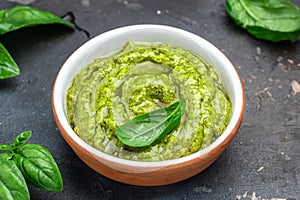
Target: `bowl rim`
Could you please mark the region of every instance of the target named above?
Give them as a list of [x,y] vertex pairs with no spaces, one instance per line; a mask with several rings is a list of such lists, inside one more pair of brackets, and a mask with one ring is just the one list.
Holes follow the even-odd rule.
[[[231,141],[226,138],[234,137],[242,121],[245,109],[245,101],[243,84],[234,66],[224,53],[207,40],[193,33],[175,27],[163,25],[151,24],[138,24],[136,25],[131,25],[118,28],[102,33],[87,41],[73,52],[64,63],[57,74],[52,91],[52,109],[56,124],[60,124],[60,126],[64,131],[67,134],[73,139],[75,143],[79,145],[93,155],[113,163],[120,164],[130,167],[138,167],[142,168],[147,167],[164,167],[190,161],[194,159],[206,156],[214,149],[219,146],[226,145]],[[123,32],[130,31],[140,30],[143,29],[159,29],[163,31],[168,31],[193,39],[202,45],[206,46],[208,51],[210,51],[217,55],[218,59],[221,59],[225,66],[230,69],[235,82],[234,87],[238,95],[239,96],[234,96],[237,101],[235,107],[228,125],[224,132],[212,143],[208,146],[192,154],[177,159],[158,161],[137,161],[129,160],[113,156],[100,151],[88,144],[75,133],[68,122],[65,111],[65,106],[60,103],[61,101],[65,103],[65,96],[61,93],[65,93],[59,87],[62,80],[63,80],[71,65],[70,64],[74,59],[88,48],[99,42],[116,34],[122,34]]]

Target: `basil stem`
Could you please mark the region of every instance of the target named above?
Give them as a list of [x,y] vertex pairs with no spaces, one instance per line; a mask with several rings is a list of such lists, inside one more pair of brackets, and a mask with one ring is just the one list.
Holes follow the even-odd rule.
[[36,187],[41,188],[52,191],[61,191],[63,188],[63,183],[60,171],[56,163],[48,149],[37,144],[26,144],[21,146],[17,149],[16,153],[13,157],[14,161],[21,171],[25,178],[25,180]]
[[[0,161],[0,199],[11,200],[29,200],[30,198],[29,192],[24,178],[21,172],[13,161],[7,159],[1,158]],[[3,157],[5,156],[0,156]]]
[[124,144],[128,146],[135,147],[142,147],[150,145],[162,139],[166,136],[171,133],[173,129],[177,127],[180,123],[181,119],[185,109],[185,103],[183,99],[179,101],[174,103],[168,107],[163,108],[147,113],[138,116],[129,121],[122,125],[117,128],[116,133],[117,138]]
[[64,20],[57,16],[51,13],[34,8],[29,6],[17,6],[9,9],[1,10],[0,11],[0,34],[4,34],[21,28],[26,27],[37,25],[46,24],[52,24],[56,23],[66,25],[74,28],[74,24],[68,21]]
[[9,53],[4,46],[0,43],[0,79],[8,78],[16,76],[20,74],[20,73],[19,69],[17,65]]
[[298,7],[288,0],[261,0],[257,1],[249,0],[226,0],[226,8],[227,12],[232,19],[239,25],[245,29],[251,34],[256,37],[260,39],[270,40],[275,42],[285,40],[292,40],[297,38],[300,34],[300,11]]

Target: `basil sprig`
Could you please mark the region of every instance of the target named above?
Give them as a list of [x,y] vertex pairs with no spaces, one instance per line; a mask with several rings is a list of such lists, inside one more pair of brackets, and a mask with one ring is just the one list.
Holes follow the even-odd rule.
[[124,144],[131,147],[143,147],[151,145],[155,142],[159,141],[172,132],[172,130],[180,124],[181,118],[184,113],[185,109],[185,103],[183,99],[174,103],[167,107],[155,110],[138,116],[118,127],[116,131],[117,138]]
[[250,0],[226,0],[226,6],[227,12],[234,21],[239,25],[248,31],[249,33],[258,38],[276,42],[284,40],[292,40],[297,38],[300,34],[300,11],[298,7],[288,0],[260,0],[256,1]]
[[26,182],[31,184],[36,187],[52,191],[61,191],[63,188],[63,183],[62,179],[61,174],[57,165],[50,152],[44,147],[40,145],[36,144],[25,144],[31,136],[32,132],[30,131],[26,131],[18,135],[10,146],[5,144],[0,144],[0,150],[9,151],[0,154],[0,199],[23,200],[31,199],[29,193]]
[[[70,27],[74,27],[75,25],[68,21],[64,20],[57,16],[48,12],[44,11],[28,6],[18,6],[8,9],[0,10],[0,35],[25,27],[36,26],[34,25],[51,24],[61,24],[66,25]],[[16,76],[20,74],[19,68],[9,53],[0,42],[0,79],[8,78]]]

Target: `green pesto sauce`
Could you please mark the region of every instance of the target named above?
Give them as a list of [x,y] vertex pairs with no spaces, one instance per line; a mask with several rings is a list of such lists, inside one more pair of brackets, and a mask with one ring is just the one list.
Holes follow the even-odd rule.
[[[74,131],[88,144],[105,153],[125,159],[143,161],[158,161],[179,158],[193,153],[208,146],[226,129],[231,113],[231,103],[224,87],[214,67],[210,66],[204,59],[180,48],[168,44],[141,42],[128,42],[120,51],[109,56],[97,59],[79,72],[73,79],[67,93],[67,113],[69,121]],[[186,109],[180,125],[170,134],[159,142],[148,147],[138,148],[128,147],[122,144],[116,137],[115,133],[118,126],[138,115],[167,106],[182,98],[185,99]]]

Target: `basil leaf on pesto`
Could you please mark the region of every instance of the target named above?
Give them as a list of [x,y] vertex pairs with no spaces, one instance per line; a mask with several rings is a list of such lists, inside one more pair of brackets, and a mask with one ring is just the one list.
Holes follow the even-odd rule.
[[8,78],[16,76],[20,74],[20,73],[19,69],[17,65],[9,53],[4,46],[0,43],[0,79]]
[[180,123],[181,119],[185,109],[185,103],[183,99],[174,103],[167,107],[155,110],[138,116],[118,127],[116,131],[117,138],[124,144],[128,146],[135,147],[142,147],[151,145],[153,143],[162,139],[166,136],[171,133],[173,129],[177,127]]
[[275,42],[285,40],[292,40],[297,38],[300,34],[300,11],[298,7],[288,0],[261,0],[257,1],[249,0],[226,0],[226,8],[227,12],[234,21],[239,25],[245,29],[251,34],[256,37],[260,39],[270,40]]
[[44,11],[28,6],[18,6],[8,9],[0,10],[0,34],[2,34],[16,30],[25,27],[44,24],[54,24],[54,23],[66,25],[74,28],[74,24],[68,21],[64,20],[57,16],[51,13]]

